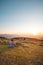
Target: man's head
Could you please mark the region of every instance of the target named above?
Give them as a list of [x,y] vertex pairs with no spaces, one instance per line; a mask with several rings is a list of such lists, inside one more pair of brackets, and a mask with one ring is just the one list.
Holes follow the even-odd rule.
[[10,40],[13,41],[13,39]]

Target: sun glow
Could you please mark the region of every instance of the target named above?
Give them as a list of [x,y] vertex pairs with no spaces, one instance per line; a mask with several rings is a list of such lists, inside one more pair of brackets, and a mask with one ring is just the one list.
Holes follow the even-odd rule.
[[37,32],[33,31],[32,33],[33,35],[37,35]]
[[35,29],[30,32],[34,35],[37,35],[38,32],[40,32],[36,29]]

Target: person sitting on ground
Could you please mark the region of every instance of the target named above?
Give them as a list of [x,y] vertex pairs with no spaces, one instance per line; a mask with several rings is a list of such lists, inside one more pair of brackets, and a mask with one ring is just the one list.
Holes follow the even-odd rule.
[[11,48],[14,47],[14,42],[12,38],[9,44]]

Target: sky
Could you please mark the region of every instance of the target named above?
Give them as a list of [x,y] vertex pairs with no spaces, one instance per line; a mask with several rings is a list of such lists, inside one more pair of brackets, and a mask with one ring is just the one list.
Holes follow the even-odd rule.
[[34,34],[43,33],[43,0],[0,0],[0,34]]

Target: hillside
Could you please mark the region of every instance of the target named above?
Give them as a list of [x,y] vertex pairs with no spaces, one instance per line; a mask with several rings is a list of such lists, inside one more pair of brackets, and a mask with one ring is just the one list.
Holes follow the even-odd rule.
[[[12,48],[9,47],[9,43],[10,39],[5,40],[7,39],[3,40],[5,39],[1,40],[3,39],[0,39],[1,42],[0,43],[0,65],[43,65],[43,41],[36,40],[38,41],[34,40],[36,39],[32,40],[34,39],[25,38],[14,38],[14,40],[16,44],[16,46]],[[6,44],[1,44],[2,42],[4,43]],[[5,41],[6,42],[4,42],[4,41]]]

